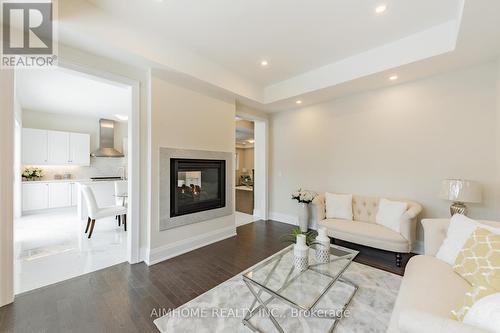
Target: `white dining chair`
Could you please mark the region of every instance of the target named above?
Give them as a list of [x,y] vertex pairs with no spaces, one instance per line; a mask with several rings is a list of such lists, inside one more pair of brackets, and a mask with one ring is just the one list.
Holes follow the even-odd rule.
[[[128,191],[128,186],[127,182],[123,181],[116,181],[118,182],[114,182],[115,200],[116,205],[119,206],[128,207],[127,198],[122,195],[126,195]],[[118,226],[121,226],[121,216],[117,214],[116,219],[118,222]],[[126,231],[126,224],[124,224],[124,227]]]
[[128,191],[128,186],[127,182],[123,181],[116,181],[115,183],[114,181],[115,199],[116,205],[120,205],[126,207],[127,207],[127,202],[124,197],[120,197],[118,196],[125,195],[126,195]]
[[126,220],[127,208],[121,205],[100,208],[97,203],[92,188],[86,185],[82,185],[81,190],[87,205],[88,217],[85,233],[89,232],[87,237],[90,239],[92,235],[94,228],[96,219],[99,219],[116,216],[123,216],[123,223],[126,232]]

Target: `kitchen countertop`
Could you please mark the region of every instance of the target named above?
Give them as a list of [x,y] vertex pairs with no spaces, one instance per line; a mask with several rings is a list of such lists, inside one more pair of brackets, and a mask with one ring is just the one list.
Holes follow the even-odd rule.
[[41,179],[43,180],[27,181],[22,181],[23,184],[27,184],[46,183],[71,183],[90,184],[103,183],[110,182],[123,181],[127,181],[126,179],[124,180],[104,180],[94,181],[90,179],[46,179],[48,180]]
[[43,180],[27,181],[22,181],[23,184],[42,183],[69,183],[86,182],[91,180],[89,179],[41,179]]
[[92,185],[96,184],[105,183],[123,182],[127,182],[129,180],[125,179],[121,179],[105,180],[100,180],[96,181],[88,179],[89,180],[81,180],[76,182],[83,185]]
[[241,186],[236,186],[235,188],[236,190],[249,191],[253,191],[253,187],[246,186],[244,185],[239,185]]

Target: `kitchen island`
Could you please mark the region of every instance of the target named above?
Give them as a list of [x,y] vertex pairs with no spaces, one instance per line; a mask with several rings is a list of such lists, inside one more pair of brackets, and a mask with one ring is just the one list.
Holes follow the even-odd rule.
[[244,213],[253,215],[254,205],[254,199],[253,186],[240,185],[235,187],[236,205],[236,211]]

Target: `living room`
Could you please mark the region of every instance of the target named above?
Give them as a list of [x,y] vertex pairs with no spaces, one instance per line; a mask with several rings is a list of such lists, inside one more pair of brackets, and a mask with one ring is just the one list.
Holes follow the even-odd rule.
[[[19,175],[14,154],[16,107],[19,101],[14,88],[23,66],[23,53],[9,55],[4,47],[2,56],[17,62],[2,62],[1,76],[0,265],[0,331],[10,332],[252,332],[499,332],[500,322],[500,212],[500,25],[500,3],[492,0],[468,1],[337,1],[316,3],[294,0],[240,2],[220,0],[215,5],[200,1],[131,1],[125,5],[120,0],[48,1],[54,17],[53,34],[51,49],[59,68],[132,86],[129,170],[129,209],[134,212],[127,217],[129,258],[127,262],[24,293],[16,293],[14,286],[13,184]],[[252,121],[252,144],[254,173],[251,177],[254,199],[247,223],[238,222],[236,188],[239,184],[237,120]],[[20,25],[7,26],[22,17],[13,13],[2,29],[14,29],[2,41],[9,45]],[[7,1],[1,2],[4,12],[26,9]]]

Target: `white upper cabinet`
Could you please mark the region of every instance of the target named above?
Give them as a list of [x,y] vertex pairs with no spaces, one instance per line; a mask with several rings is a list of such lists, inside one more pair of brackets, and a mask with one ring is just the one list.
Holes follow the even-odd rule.
[[23,165],[67,165],[90,166],[90,134],[73,133],[58,131],[51,131],[27,128],[23,128],[22,149]]
[[74,133],[69,133],[69,163],[73,165],[88,166],[90,165],[90,135],[86,134]]
[[69,143],[70,133],[66,132],[54,131],[48,131],[48,165],[62,165],[70,163],[69,152]]
[[28,165],[44,165],[48,164],[48,132],[45,130],[31,129],[27,128],[23,128],[22,141],[22,156],[23,164]]

